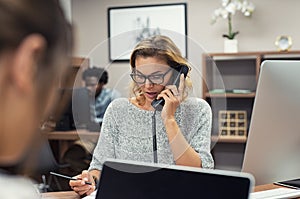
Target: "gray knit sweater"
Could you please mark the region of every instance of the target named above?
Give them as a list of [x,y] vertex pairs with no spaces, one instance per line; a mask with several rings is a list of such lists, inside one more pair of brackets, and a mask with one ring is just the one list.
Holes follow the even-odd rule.
[[[120,98],[115,100],[110,104],[105,113],[100,135],[97,145],[94,151],[93,158],[89,170],[95,169],[102,170],[103,163],[108,158],[139,161],[146,162],[153,162],[152,120],[153,111],[142,110],[135,106],[125,98]],[[214,162],[210,152],[210,146],[211,124],[212,116],[210,107],[205,100],[197,98],[188,98],[176,109],[175,117],[183,135],[194,150],[198,152],[201,159],[203,168],[214,168]],[[156,125],[158,162],[166,164],[175,164],[175,162],[161,117],[161,112],[157,111],[156,114]]]

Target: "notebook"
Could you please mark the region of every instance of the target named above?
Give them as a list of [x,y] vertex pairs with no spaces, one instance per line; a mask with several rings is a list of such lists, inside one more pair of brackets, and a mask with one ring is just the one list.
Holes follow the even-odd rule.
[[194,197],[215,199],[219,198],[244,199],[248,198],[253,186],[253,178],[250,174],[238,172],[215,170],[211,170],[182,166],[172,166],[168,165],[116,160],[107,160],[104,164],[98,189],[96,196],[96,199],[151,199],[172,199],[195,198]]

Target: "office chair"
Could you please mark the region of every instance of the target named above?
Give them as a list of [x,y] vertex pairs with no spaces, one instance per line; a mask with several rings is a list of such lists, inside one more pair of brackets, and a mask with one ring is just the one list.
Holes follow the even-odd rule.
[[38,188],[41,192],[54,191],[54,189],[52,186],[54,181],[55,185],[58,190],[62,190],[62,188],[56,176],[53,176],[49,174],[50,171],[57,172],[59,172],[60,169],[67,168],[71,165],[67,164],[59,164],[56,160],[53,153],[52,149],[48,140],[44,140],[37,157],[36,166],[36,167],[33,172],[36,174],[34,175],[40,176],[42,180],[42,183],[38,184]]

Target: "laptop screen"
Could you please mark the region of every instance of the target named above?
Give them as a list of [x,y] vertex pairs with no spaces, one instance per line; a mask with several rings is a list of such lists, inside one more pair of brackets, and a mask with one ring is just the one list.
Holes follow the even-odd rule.
[[96,199],[148,199],[164,199],[169,198],[174,199],[193,198],[197,197],[202,198],[208,198],[212,199],[217,198],[235,198],[239,199],[248,198],[249,192],[251,191],[252,181],[252,177],[247,174],[228,171],[206,170],[181,166],[170,166],[155,164],[138,163],[111,160],[104,163]]

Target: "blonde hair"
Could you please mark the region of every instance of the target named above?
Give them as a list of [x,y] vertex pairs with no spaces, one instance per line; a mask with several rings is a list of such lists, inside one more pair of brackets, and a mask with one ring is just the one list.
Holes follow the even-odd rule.
[[[130,60],[131,69],[133,72],[136,66],[135,64],[137,57],[155,57],[162,60],[166,61],[169,66],[179,71],[180,65],[185,65],[189,67],[189,73],[191,69],[188,62],[182,55],[180,51],[173,41],[169,37],[161,35],[157,35],[145,39],[138,43],[134,49],[131,55]],[[130,89],[130,96],[135,96],[139,105],[144,105],[145,101],[145,97],[140,88],[135,82],[131,82]],[[185,80],[184,98],[186,98],[188,94],[188,90],[192,89],[192,83],[188,74]]]

